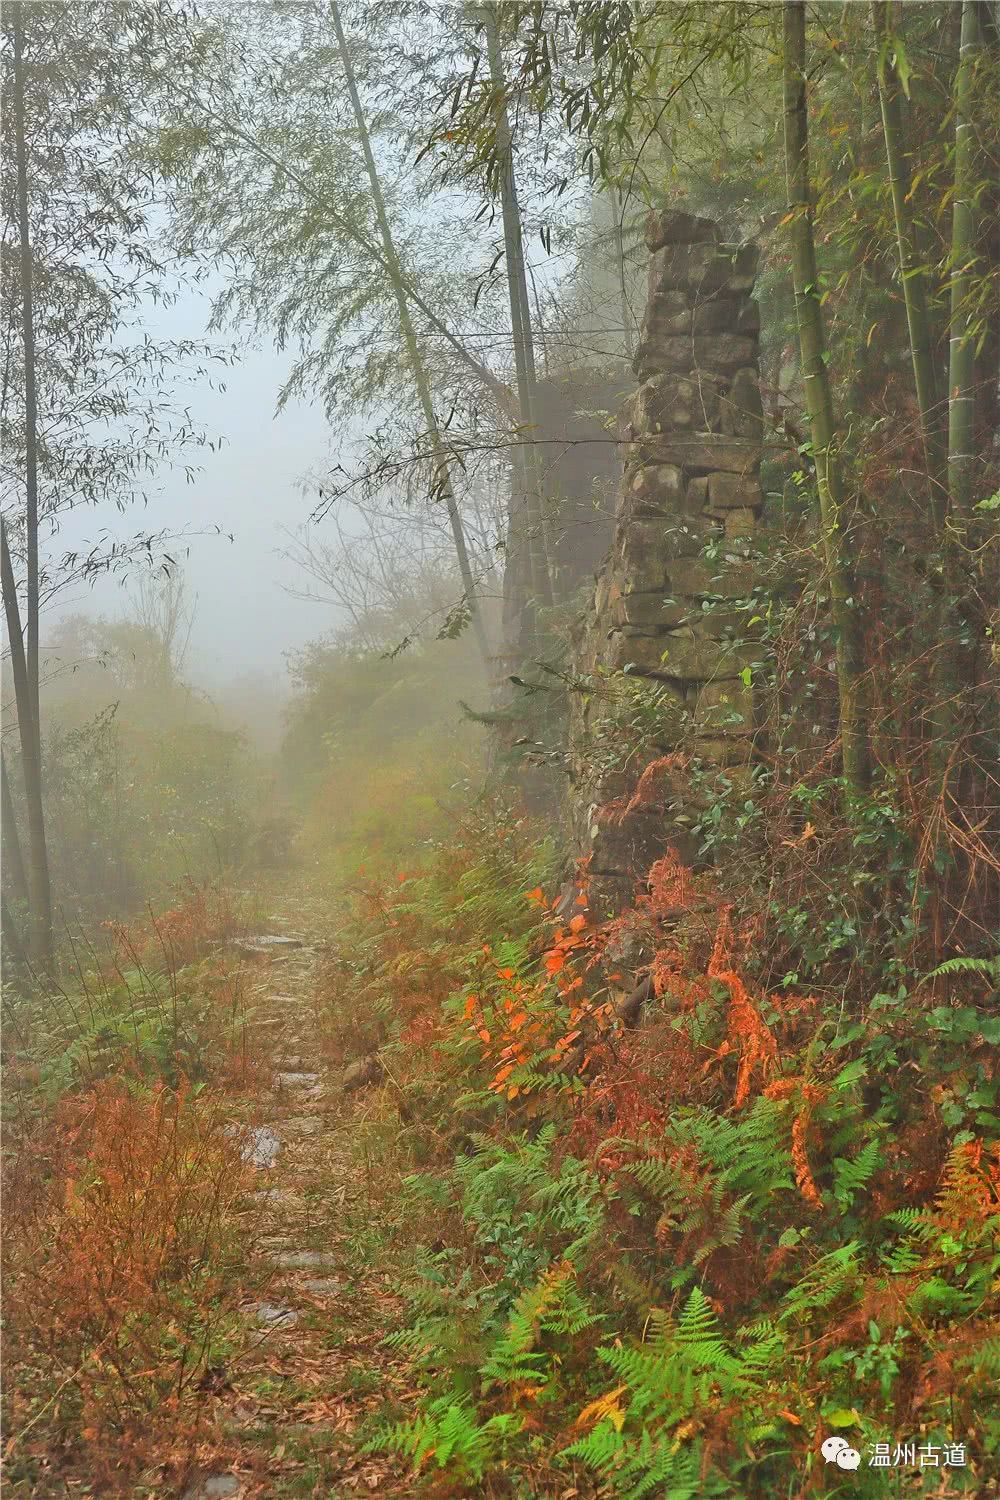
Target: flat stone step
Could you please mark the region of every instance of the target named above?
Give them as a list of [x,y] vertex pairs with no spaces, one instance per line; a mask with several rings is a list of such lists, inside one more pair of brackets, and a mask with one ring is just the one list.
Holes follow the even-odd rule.
[[345,1283],[336,1277],[315,1277],[304,1279],[300,1284],[303,1290],[314,1296],[321,1297],[330,1297],[342,1294],[345,1289]]
[[285,1251],[274,1256],[275,1264],[282,1270],[310,1270],[323,1271],[336,1269],[338,1263],[337,1258],[329,1252],[302,1250],[304,1251]]
[[275,1187],[252,1192],[246,1195],[245,1202],[249,1208],[274,1208],[282,1206],[302,1206],[303,1201],[300,1195],[289,1189]]
[[320,1074],[313,1072],[302,1072],[294,1071],[286,1072],[278,1071],[275,1076],[278,1087],[283,1088],[310,1088],[316,1085],[320,1079]]
[[299,1314],[292,1308],[284,1304],[265,1302],[260,1302],[254,1310],[254,1320],[259,1327],[276,1327],[293,1326],[299,1321]]
[[275,1164],[282,1145],[280,1138],[270,1126],[249,1127],[241,1151],[242,1159],[257,1168],[272,1168]]
[[258,934],[235,940],[232,945],[237,952],[253,956],[274,954],[298,950],[304,947],[304,940],[296,937],[272,934]]
[[221,1500],[225,1497],[237,1496],[242,1490],[242,1482],[234,1475],[218,1474],[207,1476],[186,1491],[182,1500]]

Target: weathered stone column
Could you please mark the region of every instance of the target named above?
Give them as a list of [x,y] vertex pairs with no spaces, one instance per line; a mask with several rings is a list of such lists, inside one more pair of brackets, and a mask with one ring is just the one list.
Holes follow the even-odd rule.
[[[633,368],[642,384],[623,409],[620,426],[625,463],[617,494],[612,548],[598,580],[593,609],[581,641],[579,669],[595,683],[596,692],[583,698],[572,732],[577,784],[576,821],[591,858],[592,894],[606,910],[628,904],[649,865],[672,843],[690,860],[696,854],[688,820],[676,821],[691,779],[683,768],[664,767],[654,796],[621,816],[645,766],[670,751],[685,751],[704,765],[727,770],[749,764],[754,702],[745,672],[760,650],[733,642],[743,615],[725,604],[748,596],[754,581],[751,540],[762,506],[759,472],[763,428],[758,365],[758,314],[751,295],[758,255],[754,246],[721,243],[714,222],[681,212],[651,213],[645,236],[650,253],[647,308]],[[620,771],[602,776],[593,769],[617,696],[619,704],[627,676],[661,685],[661,721],[647,749]]]

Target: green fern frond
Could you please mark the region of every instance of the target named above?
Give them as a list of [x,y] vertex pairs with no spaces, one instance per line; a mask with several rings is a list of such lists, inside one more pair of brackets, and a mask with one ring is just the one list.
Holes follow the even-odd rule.
[[880,1144],[870,1140],[853,1159],[838,1157],[833,1160],[834,1195],[839,1206],[845,1211],[851,1207],[857,1194],[868,1184],[882,1163],[883,1159]]
[[433,1458],[438,1469],[450,1467],[471,1480],[479,1480],[493,1461],[503,1436],[520,1425],[518,1418],[508,1414],[496,1415],[481,1425],[472,1406],[463,1398],[443,1397],[430,1402],[422,1414],[412,1421],[393,1425],[376,1436],[366,1447],[366,1451],[393,1451],[407,1455],[417,1470]]
[[1000,980],[1000,954],[989,958],[979,958],[963,956],[957,956],[943,962],[923,978],[922,982],[958,974],[975,974],[994,980]]
[[496,1342],[481,1370],[485,1384],[505,1384],[539,1377],[547,1362],[547,1355],[538,1347],[546,1336],[570,1339],[602,1320],[591,1311],[578,1292],[573,1267],[564,1265],[550,1271],[518,1298],[503,1334]]
[[826,1310],[859,1275],[857,1262],[859,1247],[857,1241],[852,1241],[822,1256],[799,1281],[785,1295],[778,1323],[796,1322],[806,1319],[812,1312]]

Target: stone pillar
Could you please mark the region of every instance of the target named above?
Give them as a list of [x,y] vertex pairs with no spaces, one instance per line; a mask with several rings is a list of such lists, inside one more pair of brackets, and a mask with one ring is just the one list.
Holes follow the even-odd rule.
[[[619,432],[625,462],[616,496],[613,541],[580,642],[579,672],[595,681],[596,692],[582,699],[571,731],[577,789],[575,815],[582,842],[591,854],[592,891],[605,910],[628,904],[650,863],[673,843],[688,860],[696,854],[686,815],[676,822],[690,778],[679,764],[662,768],[652,791],[644,783],[643,800],[622,818],[645,766],[674,750],[729,772],[749,763],[754,703],[744,674],[760,651],[730,640],[745,618],[724,601],[746,598],[753,585],[752,537],[762,505],[759,475],[763,429],[758,363],[758,314],[751,294],[758,257],[755,246],[721,243],[715,223],[682,212],[651,213],[645,230],[649,259],[647,307],[633,367],[641,383],[622,411]],[[599,745],[628,676],[660,685],[662,721],[648,749],[622,772],[600,775]]]

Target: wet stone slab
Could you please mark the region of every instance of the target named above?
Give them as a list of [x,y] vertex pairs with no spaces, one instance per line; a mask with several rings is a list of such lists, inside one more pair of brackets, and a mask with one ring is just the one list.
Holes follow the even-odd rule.
[[[242,1159],[257,1168],[270,1168],[275,1165],[282,1143],[275,1131],[269,1126],[251,1127],[246,1131],[241,1150]],[[238,1133],[235,1126],[231,1133]]]
[[219,1500],[238,1495],[243,1487],[237,1476],[220,1474],[207,1476],[185,1492],[183,1500]]
[[292,936],[273,934],[255,934],[235,941],[233,945],[238,951],[253,954],[277,954],[301,949],[304,945],[303,939]]
[[340,1295],[344,1290],[344,1283],[336,1277],[313,1277],[304,1279],[300,1284],[303,1290],[311,1295],[318,1297],[329,1297]]
[[289,1072],[279,1072],[275,1075],[277,1086],[281,1088],[311,1088],[319,1082],[320,1074],[313,1072],[304,1072],[293,1071]]
[[265,1208],[292,1207],[300,1206],[302,1202],[301,1196],[289,1189],[277,1188],[270,1188],[246,1194],[245,1202],[248,1208]]
[[287,1133],[302,1136],[311,1136],[320,1133],[323,1127],[323,1120],[317,1116],[303,1116],[301,1117],[290,1117],[283,1122],[283,1127]]
[[305,1270],[326,1271],[335,1269],[337,1265],[336,1257],[328,1252],[303,1250],[301,1251],[283,1251],[274,1256],[275,1264],[282,1270]]
[[265,1302],[260,1302],[254,1310],[254,1320],[257,1325],[263,1327],[291,1327],[299,1321],[299,1315],[296,1311],[284,1304]]

